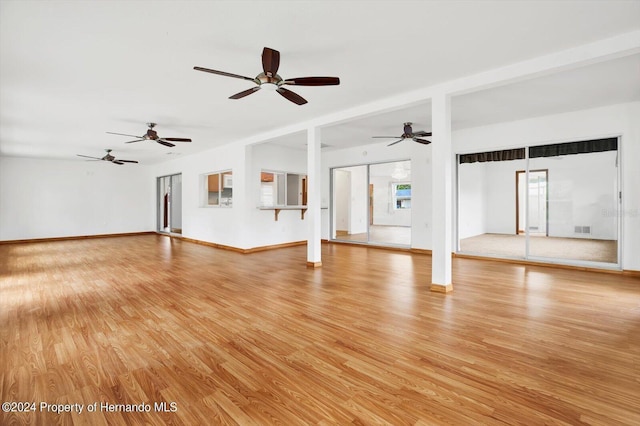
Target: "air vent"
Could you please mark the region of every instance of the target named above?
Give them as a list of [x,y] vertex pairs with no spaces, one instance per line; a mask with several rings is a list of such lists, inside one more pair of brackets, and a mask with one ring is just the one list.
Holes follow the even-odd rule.
[[574,229],[574,233],[577,234],[591,234],[591,226],[575,226]]

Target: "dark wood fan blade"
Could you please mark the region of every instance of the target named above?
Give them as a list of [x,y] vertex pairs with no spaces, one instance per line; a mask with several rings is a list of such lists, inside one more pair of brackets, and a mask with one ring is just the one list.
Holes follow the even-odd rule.
[[279,67],[280,57],[279,51],[266,47],[264,47],[262,55],[262,63],[264,72],[267,76],[272,77],[276,75]]
[[419,137],[428,136],[432,136],[432,132],[420,131],[418,131],[413,133],[413,136]]
[[194,69],[195,70],[206,72],[219,75],[236,78],[247,80],[256,82],[254,78],[252,78],[235,74],[216,70],[205,68],[195,66]]
[[292,102],[297,104],[298,105],[302,105],[307,103],[307,101],[303,98],[297,94],[287,89],[281,87],[276,90],[276,91],[282,95],[284,97]]
[[260,90],[260,87],[258,86],[253,88],[240,92],[229,97],[229,99],[239,99],[249,95],[256,92],[256,91]]
[[77,156],[91,159],[96,160],[101,160],[101,158],[88,156],[84,155],[77,154]]
[[385,138],[389,139],[391,138],[395,139],[401,137],[399,136],[374,136],[371,138]]
[[132,143],[137,142],[144,141],[144,139],[139,139],[135,140],[126,142],[124,143]]
[[180,142],[192,142],[192,140],[187,138],[160,138],[165,141]]
[[287,85],[308,86],[318,86],[339,85],[340,81],[338,77],[301,77],[299,78],[287,79],[282,83]]
[[175,147],[175,144],[170,143],[161,139],[157,139],[156,142],[160,144],[164,145],[168,147]]
[[121,165],[125,164],[119,160],[112,160],[111,162],[114,164]]
[[139,162],[134,160],[130,160],[116,159],[118,160],[114,160],[114,162],[117,161],[123,163],[137,163]]
[[109,134],[110,134],[126,136],[136,138],[141,138],[142,136],[133,135],[125,134],[110,132],[105,132]]
[[431,143],[431,141],[423,139],[413,137],[413,141],[423,144],[425,144],[426,145]]
[[400,139],[400,140],[393,142],[387,145],[387,146],[391,146],[396,144],[404,140],[405,139]]

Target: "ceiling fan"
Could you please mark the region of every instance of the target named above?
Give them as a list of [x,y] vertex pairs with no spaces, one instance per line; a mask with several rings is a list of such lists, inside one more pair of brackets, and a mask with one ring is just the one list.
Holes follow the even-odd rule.
[[262,88],[275,91],[290,101],[298,105],[302,105],[308,102],[303,97],[281,86],[287,85],[308,86],[318,86],[339,85],[340,81],[338,77],[302,77],[290,79],[284,79],[277,74],[280,61],[280,52],[264,46],[262,54],[262,62],[263,72],[252,78],[230,73],[196,66],[195,70],[246,80],[254,82],[257,86],[230,96],[230,99],[239,99],[254,93]]
[[404,125],[403,135],[399,136],[375,136],[372,138],[401,138],[396,141],[389,144],[388,146],[391,146],[400,142],[406,139],[411,139],[416,142],[427,145],[431,143],[431,141],[421,138],[427,136],[432,136],[431,132],[422,131],[418,131],[414,132],[412,129],[412,123],[407,121]]
[[130,160],[116,159],[112,154],[111,156],[112,149],[105,149],[106,153],[107,153],[104,157],[100,158],[96,157],[92,157],[84,155],[77,154],[77,156],[92,159],[87,161],[107,161],[113,163],[113,164],[122,165],[125,163],[137,163],[139,162],[134,160]]
[[154,123],[146,123],[149,128],[145,134],[141,136],[110,132],[105,132],[110,134],[126,136],[133,137],[138,139],[126,142],[124,143],[131,143],[138,142],[146,140],[150,140],[169,147],[173,147],[176,145],[170,142],[190,142],[193,140],[186,138],[162,138],[158,137],[157,132],[153,128],[158,124]]

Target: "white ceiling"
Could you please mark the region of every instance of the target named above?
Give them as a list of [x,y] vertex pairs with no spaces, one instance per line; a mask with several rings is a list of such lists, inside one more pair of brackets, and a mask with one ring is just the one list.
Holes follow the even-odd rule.
[[[169,153],[186,155],[377,100],[621,34],[640,29],[640,1],[228,1],[22,1],[0,0],[0,155],[30,156],[49,158],[76,158],[75,154],[100,156],[104,148],[113,148],[115,156],[150,163],[171,159]],[[458,97],[452,101],[453,127],[460,128],[640,99],[640,54]],[[329,87],[297,87],[292,89],[310,102],[300,107],[273,93],[262,91],[238,101],[227,97],[252,86],[251,82],[193,71],[195,65],[253,77],[261,71],[260,53],[265,45],[281,51],[280,74],[285,78],[315,75],[340,76],[342,85]],[[414,121],[414,130],[430,130],[430,104],[422,104],[330,126],[323,131],[323,142],[333,149],[372,142],[372,135],[401,134],[403,121]],[[144,134],[147,121],[157,122],[160,137],[189,137],[194,140],[171,149],[152,142],[124,144],[127,138],[104,133]],[[280,138],[277,143],[304,147],[304,134]]]

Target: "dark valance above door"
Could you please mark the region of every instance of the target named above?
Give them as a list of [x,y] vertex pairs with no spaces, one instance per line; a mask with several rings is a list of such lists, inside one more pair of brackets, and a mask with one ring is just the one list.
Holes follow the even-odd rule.
[[[551,157],[556,156],[611,151],[616,151],[618,147],[618,138],[605,138],[600,139],[534,146],[529,148],[529,158]],[[511,149],[459,155],[459,164],[465,163],[486,162],[516,160],[525,158],[525,148]]]
[[570,155],[609,151],[616,151],[618,144],[618,138],[606,138],[600,139],[556,144],[535,146],[529,148],[529,158],[549,157],[565,155]]
[[515,149],[512,149],[478,153],[459,155],[459,164],[468,163],[496,161],[504,161],[521,159],[525,159],[525,148],[519,148]]

